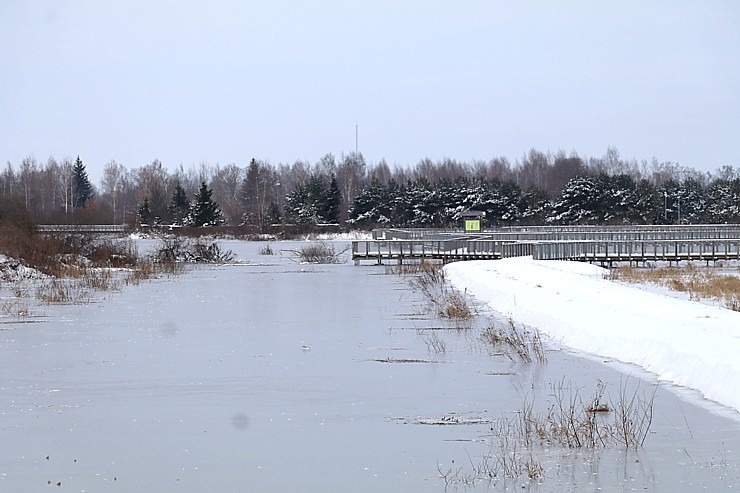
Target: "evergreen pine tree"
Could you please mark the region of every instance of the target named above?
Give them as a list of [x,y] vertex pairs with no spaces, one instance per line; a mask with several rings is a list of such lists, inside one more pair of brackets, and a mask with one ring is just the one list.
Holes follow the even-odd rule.
[[[319,224],[329,222],[338,222],[339,205],[329,205],[329,200],[338,200],[339,196],[338,184],[336,186],[336,199],[331,199],[329,190],[324,180],[317,174],[312,174],[309,178],[306,183],[296,185],[294,189],[286,196],[285,214],[288,221],[292,221],[299,224]],[[333,214],[337,220],[327,217],[327,213]],[[330,211],[331,208],[336,208],[335,212]]]
[[87,204],[94,194],[93,186],[89,180],[86,169],[79,156],[78,155],[73,168],[73,204],[74,208],[84,208]]
[[223,215],[218,204],[211,197],[214,190],[209,190],[205,182],[202,182],[201,186],[195,197],[195,201],[191,209],[187,222],[189,226],[199,227],[219,225],[224,223]]
[[326,223],[337,224],[339,223],[340,206],[341,202],[341,196],[335,174],[332,174],[329,188],[326,195],[325,209],[323,215]]
[[518,203],[518,207],[521,212],[519,219],[522,224],[533,225],[541,225],[551,221],[547,219],[549,215],[552,206],[545,192],[540,189],[533,187],[522,194]]
[[260,197],[261,188],[263,178],[260,166],[256,159],[252,158],[246,172],[246,176],[241,187],[241,199],[244,210],[242,217],[242,223],[249,225],[262,225],[263,221],[263,216]]
[[373,177],[369,186],[365,187],[355,198],[349,212],[350,218],[348,221],[351,224],[357,224],[366,227],[371,227],[379,224],[388,222],[380,210],[387,205],[389,205],[386,199],[385,188],[380,183],[377,177]]
[[326,208],[327,189],[326,184],[320,175],[316,174],[312,174],[307,182],[308,202],[304,210],[306,219],[305,223],[318,224],[326,222],[324,215]]
[[268,224],[280,224],[282,221],[282,217],[280,209],[277,203],[273,201],[270,205],[268,209]]
[[142,204],[140,204],[137,210],[137,215],[139,220],[139,224],[143,226],[147,226],[151,224],[151,210],[150,210],[148,198],[145,197]]
[[284,209],[285,217],[286,221],[298,224],[306,224],[310,222],[309,197],[308,190],[306,186],[302,184],[298,184],[294,188],[286,197],[286,202]]
[[187,198],[187,194],[181,185],[178,183],[175,187],[168,210],[172,220],[172,223],[176,225],[183,225],[188,215],[190,207],[190,203]]
[[547,218],[547,222],[558,224],[598,224],[605,212],[605,195],[604,182],[595,177],[585,176],[578,176],[570,180],[563,189],[559,198],[552,206],[551,215]]

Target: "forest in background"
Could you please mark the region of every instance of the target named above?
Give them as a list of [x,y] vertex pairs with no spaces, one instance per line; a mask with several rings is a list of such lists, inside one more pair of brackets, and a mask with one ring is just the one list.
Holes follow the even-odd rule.
[[[247,226],[258,232],[277,224],[321,225],[334,223],[346,228],[401,227],[459,227],[462,212],[473,210],[485,212],[485,227],[514,225],[727,223],[740,221],[740,171],[727,164],[713,173],[697,171],[671,162],[622,160],[616,148],[609,148],[602,157],[583,157],[573,152],[543,152],[533,149],[514,162],[502,157],[485,161],[463,162],[450,159],[435,161],[424,159],[412,166],[390,166],[384,161],[368,164],[360,152],[336,157],[329,153],[313,164],[306,161],[275,165],[254,158],[242,166],[235,164],[168,168],[158,160],[131,170],[113,160],[104,166],[101,182],[96,186],[89,181],[83,159],[49,159],[43,164],[30,157],[15,165],[9,162],[0,174],[0,217],[11,208],[25,208],[34,222],[41,224],[220,225]],[[204,207],[212,216],[203,215]]]

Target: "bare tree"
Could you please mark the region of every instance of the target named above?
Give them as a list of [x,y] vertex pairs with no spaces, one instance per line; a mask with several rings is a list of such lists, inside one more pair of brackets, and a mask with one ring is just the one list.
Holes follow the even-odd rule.
[[196,177],[199,185],[195,188],[200,190],[202,182],[208,183],[214,174],[216,169],[211,165],[205,161],[201,161],[198,166],[196,170],[192,173],[194,177]]
[[532,148],[522,159],[518,164],[516,173],[517,183],[523,190],[534,188],[547,191],[547,185],[546,180],[550,165],[550,156]]
[[119,197],[123,189],[126,171],[123,165],[119,164],[115,160],[111,160],[104,166],[103,175],[101,183],[103,193],[111,205],[112,209],[112,222],[115,224],[124,222],[123,214],[118,218],[118,211]]
[[10,198],[14,193],[15,188],[16,176],[11,162],[7,160],[6,167],[3,171],[2,175],[0,175],[0,183],[1,185],[0,192],[4,198]]
[[576,155],[566,157],[564,153],[558,153],[555,157],[553,164],[548,170],[546,182],[548,187],[544,191],[551,197],[556,197],[570,180],[575,177],[586,173],[585,164],[581,158]]
[[[392,179],[398,183],[405,183],[409,178],[409,172],[408,168],[400,165],[395,162],[392,168],[389,167],[390,172],[389,181]],[[365,186],[367,185],[368,181],[372,181],[368,174],[365,179]],[[385,163],[385,160],[380,161]]]
[[[343,203],[346,204],[352,204],[354,199],[361,190],[365,183],[366,175],[366,165],[365,160],[361,153],[352,153],[343,157],[336,171],[336,177]],[[340,216],[341,221],[347,220],[346,211],[342,210]],[[346,207],[341,209],[348,209]]]
[[133,224],[136,220],[136,212],[138,209],[139,203],[137,199],[137,180],[136,173],[132,170],[125,170],[125,172],[121,178],[119,201],[119,208],[121,211],[121,217],[123,222],[127,224],[131,223]]
[[170,192],[168,189],[168,174],[166,169],[164,169],[160,160],[156,159],[150,164],[142,167],[136,170],[137,191],[139,195],[138,200],[139,203],[143,202],[144,198],[148,199],[149,210],[151,211],[152,218],[162,220],[168,217],[167,208],[169,204]]
[[738,178],[740,178],[740,170],[736,170],[733,166],[729,165],[724,165],[716,170],[715,175],[717,179],[722,181],[729,182]]
[[34,183],[36,176],[38,173],[38,166],[36,160],[32,157],[27,157],[21,162],[20,173],[20,183],[23,194],[23,199],[26,209],[34,215],[38,211],[32,210],[36,208],[37,202],[32,194],[34,189]]
[[229,224],[239,224],[241,219],[239,192],[242,184],[244,172],[240,167],[232,163],[222,168],[218,166],[215,169],[211,184],[213,192],[214,198],[220,205],[221,209]]
[[673,180],[674,181],[681,182],[685,177],[685,171],[678,163],[666,162],[660,162],[655,158],[653,157],[650,164],[650,179],[655,186],[659,187],[666,183]]
[[498,157],[492,159],[487,162],[483,161],[475,161],[472,165],[472,172],[474,176],[487,180],[512,181],[514,180],[514,175],[512,171],[511,166],[507,158],[503,157]]
[[277,188],[277,193],[280,194],[280,202],[284,203],[285,196],[299,186],[305,185],[308,181],[311,175],[311,167],[309,162],[297,160],[292,165],[284,164],[279,164],[277,170],[277,182],[279,185]]
[[389,182],[393,175],[392,174],[390,168],[384,159],[375,165],[370,167],[368,173],[368,177],[370,180],[375,179],[381,184],[385,185]]
[[436,172],[434,177],[434,181],[443,180],[453,181],[460,176],[468,176],[470,167],[465,164],[449,158],[445,158],[436,167]]
[[54,157],[49,157],[43,170],[39,185],[40,189],[41,214],[37,220],[44,221],[58,222],[56,217],[62,210],[63,197],[60,184],[62,180],[62,171],[61,167]]
[[58,186],[60,189],[60,196],[62,200],[62,204],[61,205],[65,214],[65,220],[68,221],[68,216],[72,209],[74,192],[74,181],[73,183],[74,174],[73,170],[74,164],[71,158],[64,158],[60,166],[60,179]]
[[620,153],[616,147],[609,146],[605,154],[602,159],[603,167],[604,168],[602,172],[610,176],[625,174],[624,164],[620,157]]
[[313,174],[324,177],[328,177],[337,172],[337,166],[335,158],[332,153],[327,153],[316,163],[315,168]]

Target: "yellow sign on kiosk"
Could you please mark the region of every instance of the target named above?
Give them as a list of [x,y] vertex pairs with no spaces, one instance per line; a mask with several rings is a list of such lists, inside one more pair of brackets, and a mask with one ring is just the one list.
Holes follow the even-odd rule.
[[465,231],[468,232],[479,232],[481,228],[480,227],[480,220],[478,219],[466,219],[465,222]]

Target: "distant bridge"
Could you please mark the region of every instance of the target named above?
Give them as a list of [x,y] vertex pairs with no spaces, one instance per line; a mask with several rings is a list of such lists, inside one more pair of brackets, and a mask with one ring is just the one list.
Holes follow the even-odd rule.
[[593,262],[609,265],[615,262],[694,261],[740,260],[740,225],[688,225],[676,226],[598,227],[594,226],[507,228],[472,234],[457,231],[401,229],[375,230],[372,240],[355,240],[352,244],[352,257],[356,264],[366,261],[381,263],[387,260],[401,263],[405,260],[420,259],[436,259],[445,261],[484,259],[497,259],[519,256],[530,256],[542,260],[573,260]]
[[124,233],[128,230],[128,226],[124,224],[122,225],[77,225],[66,224],[62,225],[37,225],[37,231],[45,233],[73,232],[76,233]]

